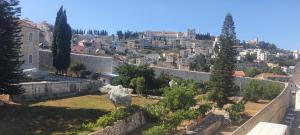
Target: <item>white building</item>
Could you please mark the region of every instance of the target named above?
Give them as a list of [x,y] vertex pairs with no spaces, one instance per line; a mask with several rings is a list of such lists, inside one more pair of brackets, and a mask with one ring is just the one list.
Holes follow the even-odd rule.
[[258,62],[263,61],[267,61],[268,55],[268,53],[266,52],[257,52],[257,60]]

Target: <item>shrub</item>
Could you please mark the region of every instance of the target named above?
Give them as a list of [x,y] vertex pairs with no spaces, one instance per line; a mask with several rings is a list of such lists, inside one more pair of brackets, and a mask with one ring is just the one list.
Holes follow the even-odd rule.
[[125,118],[134,113],[138,110],[140,109],[140,107],[136,105],[130,105],[126,108],[121,108],[114,111],[108,114],[106,114],[99,118],[96,122],[97,123],[88,122],[90,123],[84,123],[80,126],[83,128],[85,128],[89,129],[101,126],[101,127],[105,127],[111,125],[112,125],[117,121]]
[[195,110],[198,117],[199,115],[202,116],[203,116],[212,109],[212,104],[207,104],[209,103],[201,105],[198,109]]
[[273,99],[280,94],[281,90],[282,89],[280,85],[272,82],[268,83],[265,85],[264,86],[262,94],[262,98],[264,99],[271,100]]
[[195,86],[193,85],[187,86],[177,85],[173,87],[168,87],[164,89],[164,98],[162,101],[170,110],[174,111],[180,109],[187,109],[190,107],[195,105],[196,103],[196,99],[195,101],[194,96],[196,96],[197,92],[197,90]]
[[147,118],[148,118],[153,121],[157,121],[160,120],[167,114],[168,110],[161,104],[158,104],[154,105],[147,105],[143,107],[145,113],[146,111],[146,114]]
[[98,125],[102,127],[105,127],[111,125],[118,120],[122,119],[128,116],[129,115],[129,111],[128,113],[125,109],[121,108],[122,109],[119,109],[110,113],[111,114],[107,114],[99,118],[96,123],[98,123],[95,125]]
[[240,122],[241,118],[242,119],[241,115],[241,111],[242,113],[245,109],[244,105],[240,103],[236,103],[238,104],[234,104],[226,110],[229,112],[229,116],[232,121],[235,122]]
[[262,82],[260,82],[257,80],[251,80],[246,86],[246,88],[244,90],[243,95],[246,101],[247,100],[253,101],[255,102],[259,100],[261,96],[262,90],[263,92],[263,87],[261,83]]
[[169,135],[173,128],[171,125],[165,124],[160,124],[162,125],[155,126],[151,128],[146,131],[143,132],[143,135]]
[[175,127],[181,123],[181,121],[186,120],[184,119],[189,119],[189,120],[194,118],[197,117],[196,111],[194,110],[178,110],[176,111],[169,116],[169,118],[168,123],[169,123]]

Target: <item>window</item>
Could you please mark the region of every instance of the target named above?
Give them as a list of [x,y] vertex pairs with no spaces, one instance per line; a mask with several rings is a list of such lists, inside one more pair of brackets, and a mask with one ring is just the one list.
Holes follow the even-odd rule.
[[29,55],[29,59],[28,62],[31,63],[32,63],[32,58],[33,60],[32,55]]
[[29,37],[28,38],[29,42],[32,42],[33,38],[33,33],[29,33]]

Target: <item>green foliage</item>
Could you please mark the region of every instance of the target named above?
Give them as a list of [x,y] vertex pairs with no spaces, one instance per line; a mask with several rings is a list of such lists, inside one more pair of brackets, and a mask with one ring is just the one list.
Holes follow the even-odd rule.
[[162,101],[170,110],[175,111],[173,110],[183,109],[187,109],[190,107],[195,105],[196,104],[196,100],[193,98],[195,97],[197,93],[197,89],[193,86],[188,85],[190,86],[176,85],[178,86],[164,88],[163,93],[164,91],[164,98]]
[[167,124],[160,124],[162,125],[155,126],[151,128],[146,131],[143,132],[143,135],[169,135],[170,133],[173,129],[173,127],[171,125]]
[[145,89],[145,81],[144,77],[136,77],[138,78],[133,78],[130,83],[130,85],[133,89],[134,87],[134,89],[137,93],[141,95],[146,94],[144,93]]
[[244,90],[243,97],[244,95],[245,100],[248,100],[256,102],[257,101],[260,99],[262,91],[263,91],[263,87],[260,81],[256,80],[251,80],[246,86]]
[[58,12],[56,18],[56,19],[54,27],[53,38],[52,47],[53,65],[59,73],[63,74],[64,72],[65,74],[70,64],[71,43],[72,33],[72,31],[70,26],[67,22],[66,10],[63,9],[63,7],[61,7]]
[[254,77],[259,74],[263,72],[256,68],[247,68],[245,71],[246,76],[249,77]]
[[126,108],[121,108],[111,112],[112,113],[106,114],[104,115],[97,120],[96,123],[90,123],[92,122],[82,124],[82,128],[90,129],[95,128],[100,126],[103,127],[110,126],[108,125],[113,125],[115,121],[121,120],[129,116],[141,108],[135,105],[130,105]]
[[245,109],[244,104],[239,103],[235,103],[237,104],[234,104],[226,110],[229,112],[229,116],[232,121],[234,122],[238,122],[242,119],[241,114],[242,111],[243,113]]
[[224,25],[223,23],[222,33],[220,37],[220,42],[216,46],[214,49],[216,53],[216,58],[215,58],[213,63],[213,67],[209,81],[209,90],[208,95],[211,100],[215,102],[216,102],[218,107],[222,108],[225,103],[226,105],[227,99],[227,97],[235,95],[236,93],[235,89],[233,73],[235,68],[236,58],[237,53],[234,47],[233,47],[236,43],[236,37],[234,23],[231,14],[227,14],[225,18]]
[[22,57],[20,49],[21,49],[21,39],[20,35],[21,27],[19,26],[20,20],[20,15],[21,11],[19,6],[19,1],[15,0],[1,0],[0,3],[0,66],[0,94],[8,94],[13,95],[20,94],[24,93],[24,89],[19,85],[11,85],[16,84],[20,82],[24,78],[24,74],[22,72],[21,66],[23,62],[20,58]]
[[82,63],[75,63],[71,65],[69,70],[75,74],[76,74],[77,78],[78,77],[80,76],[80,72],[86,70],[86,68],[84,64]]
[[261,95],[262,99],[264,99],[271,100],[275,98],[275,97],[279,95],[282,89],[282,88],[279,84],[271,82],[270,82],[266,84],[265,84],[263,89],[262,96]]
[[264,99],[271,100],[277,96],[281,91],[282,87],[278,84],[273,82],[261,82],[257,80],[251,80],[246,86],[244,90],[244,91],[243,95],[245,100],[248,100],[256,102],[257,101],[260,99]]
[[138,66],[132,65],[125,63],[124,64],[119,66],[115,68],[115,70],[119,76],[114,80],[114,83],[118,85],[120,84],[121,85],[125,87],[130,87],[130,83],[133,78],[142,77],[145,79],[145,89],[151,89],[156,86],[154,84],[155,77],[154,70],[150,68],[146,65]]
[[279,67],[275,67],[271,69],[271,73],[282,75],[286,75],[286,73]]
[[168,87],[169,85],[170,80],[171,82],[172,76],[167,73],[164,72],[163,71],[157,79],[157,84],[159,85],[159,89],[160,88]]
[[161,104],[155,104],[153,105],[147,105],[143,107],[144,113],[145,111],[148,119],[149,117],[149,120],[154,121],[158,121],[163,119],[164,117],[168,112],[168,111],[165,106],[164,106]]
[[196,111],[194,110],[178,110],[174,112],[169,116],[169,121],[167,122],[171,124],[175,127],[181,123],[181,121],[188,119],[188,120],[193,119],[197,117]]
[[198,117],[199,115],[202,116],[203,116],[212,109],[212,104],[209,104],[207,103],[202,105],[197,109],[195,111]]

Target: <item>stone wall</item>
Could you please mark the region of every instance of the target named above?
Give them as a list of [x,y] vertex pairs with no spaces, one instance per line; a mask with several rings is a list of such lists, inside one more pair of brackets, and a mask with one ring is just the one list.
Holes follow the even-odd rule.
[[89,134],[90,135],[125,135],[137,128],[138,128],[145,124],[146,122],[145,118],[142,112],[140,111],[139,111],[123,120],[116,122],[113,126],[109,126],[103,129],[99,130]]
[[20,83],[25,90],[25,93],[24,93],[20,95],[15,95],[11,98],[15,101],[35,101],[61,97],[68,96],[92,92],[94,91],[98,91],[98,89],[101,85],[100,81],[83,80],[81,81],[69,81],[49,82],[45,81],[43,82],[32,82]]
[[[88,55],[71,53],[71,61],[72,63],[76,62],[80,62],[84,64],[89,71],[94,72],[102,72],[111,73],[112,71],[112,61],[113,61],[112,57],[98,56],[92,55]],[[49,50],[40,50],[39,53],[39,66],[41,70],[50,70],[55,68],[52,65],[52,52]]]
[[[205,81],[209,80],[210,74],[211,73],[206,72],[188,71],[176,69],[173,69],[161,67],[152,67],[152,68],[155,72],[156,77],[158,77],[162,72],[167,73],[171,75],[187,79],[191,79],[197,81]],[[236,77],[235,80],[236,85],[240,86],[242,89],[248,81],[253,79],[254,78],[244,77]]]
[[289,107],[289,102],[291,95],[291,88],[288,86],[290,85],[285,84],[285,87],[281,94],[275,98],[267,105],[262,109],[254,116],[244,123],[244,124],[234,131],[232,135],[245,135],[260,122],[262,122],[281,123],[282,120],[286,112]]

